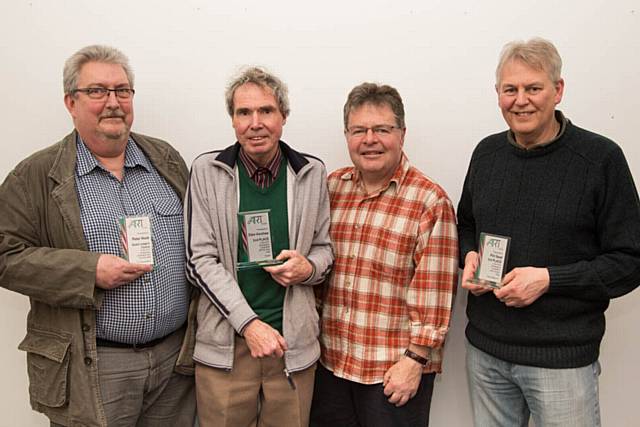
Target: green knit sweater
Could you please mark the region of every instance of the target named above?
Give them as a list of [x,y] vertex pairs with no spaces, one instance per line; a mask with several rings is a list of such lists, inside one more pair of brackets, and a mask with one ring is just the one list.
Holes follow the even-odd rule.
[[[272,249],[274,258],[284,249],[289,249],[286,172],[287,162],[283,159],[276,179],[268,188],[259,188],[251,179],[241,161],[238,160],[240,196],[239,212],[270,209],[269,218],[271,231]],[[284,298],[286,289],[272,279],[270,275],[262,268],[238,271],[238,281],[240,288],[248,303],[261,320],[278,330],[282,335],[282,319]],[[239,226],[238,253],[238,262],[248,261],[248,256],[242,243],[241,228]]]

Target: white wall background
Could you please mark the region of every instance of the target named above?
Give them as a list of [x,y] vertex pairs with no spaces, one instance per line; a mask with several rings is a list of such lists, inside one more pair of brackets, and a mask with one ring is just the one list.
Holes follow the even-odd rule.
[[[507,41],[540,35],[555,42],[564,60],[565,98],[560,107],[574,123],[611,137],[623,147],[636,181],[640,184],[640,151],[635,124],[640,106],[640,4],[639,0],[485,1],[388,0],[303,2],[246,0],[241,2],[186,0],[172,2],[112,0],[108,2],[87,1],[4,0],[0,1],[0,127],[1,131],[0,180],[21,158],[62,138],[72,127],[62,101],[61,71],[64,60],[83,45],[102,43],[117,47],[129,55],[137,77],[134,130],[170,140],[189,163],[201,152],[231,144],[234,137],[223,103],[224,85],[241,64],[259,64],[267,66],[289,84],[292,111],[283,138],[296,147],[322,157],[330,170],[349,163],[342,133],[341,109],[350,88],[364,81],[384,82],[397,87],[404,99],[407,115],[406,151],[412,163],[439,182],[457,205],[471,150],[483,136],[505,129],[493,91],[494,71],[500,49]],[[640,374],[638,334],[640,291],[612,303],[607,315],[608,329],[602,348],[601,404],[604,426],[639,426],[635,405]],[[47,426],[47,419],[29,409],[24,354],[15,348],[24,335],[28,301],[24,296],[0,290],[0,337],[5,347],[0,352],[0,426]],[[472,425],[465,378],[463,336],[466,294],[459,292],[447,349],[444,374],[437,380],[431,416],[433,426],[465,426]]]

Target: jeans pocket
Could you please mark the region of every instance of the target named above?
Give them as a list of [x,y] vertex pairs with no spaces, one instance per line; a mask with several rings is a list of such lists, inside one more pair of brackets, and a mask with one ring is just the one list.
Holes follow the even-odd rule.
[[19,345],[19,349],[27,352],[27,366],[29,381],[29,391],[32,399],[46,406],[53,407],[60,407],[66,404],[68,399],[68,384],[69,348],[72,336],[68,334],[29,328],[26,336]]

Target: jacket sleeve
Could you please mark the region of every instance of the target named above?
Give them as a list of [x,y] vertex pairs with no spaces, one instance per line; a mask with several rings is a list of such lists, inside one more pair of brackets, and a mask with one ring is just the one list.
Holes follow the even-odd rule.
[[223,229],[228,230],[224,224],[230,220],[226,217],[229,207],[222,203],[218,203],[215,194],[221,194],[225,191],[230,191],[228,187],[214,179],[211,172],[212,166],[202,157],[197,159],[192,166],[184,204],[185,242],[187,261],[187,277],[195,285],[201,289],[214,306],[231,324],[239,334],[249,322],[258,316],[250,307],[240,289],[235,276],[224,265],[235,268],[235,261],[231,255],[233,249],[224,247],[237,240],[226,234],[221,239]]
[[330,219],[329,199],[327,183],[327,174],[324,165],[321,165],[321,175],[314,190],[319,196],[319,202],[317,210],[317,214],[312,243],[309,252],[306,256],[309,261],[313,264],[314,270],[312,276],[302,283],[314,285],[322,283],[330,273],[334,258],[329,235]]
[[610,299],[621,296],[635,289],[640,283],[640,204],[632,176],[622,150],[616,145],[602,166],[600,185],[594,229],[601,250],[600,254],[591,259],[586,259],[570,264],[549,266],[550,283],[549,294],[570,295],[576,298],[594,300]]
[[[103,293],[95,287],[95,278],[98,254],[71,248],[55,248],[49,233],[51,227],[64,227],[62,217],[48,206],[46,190],[33,191],[33,186],[27,186],[22,176],[14,170],[8,176],[0,188],[0,286],[53,306],[80,308],[98,307]],[[52,218],[59,219],[60,223],[53,225],[48,221]],[[42,194],[34,199],[34,194]],[[39,185],[46,186],[42,181]]]

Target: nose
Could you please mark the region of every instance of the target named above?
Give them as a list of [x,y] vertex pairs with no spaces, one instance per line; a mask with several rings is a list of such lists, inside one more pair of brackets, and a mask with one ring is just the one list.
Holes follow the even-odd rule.
[[525,105],[529,102],[528,97],[525,91],[526,90],[518,90],[516,96],[516,105]]
[[106,106],[109,108],[119,108],[120,106],[118,99],[115,92],[114,91],[111,91],[107,92],[106,102]]
[[372,128],[367,128],[367,129],[364,142],[369,144],[377,142],[378,138],[377,139],[377,134],[374,132]]
[[260,118],[259,113],[258,111],[254,111],[251,117],[251,128],[258,128],[262,127],[261,119]]

